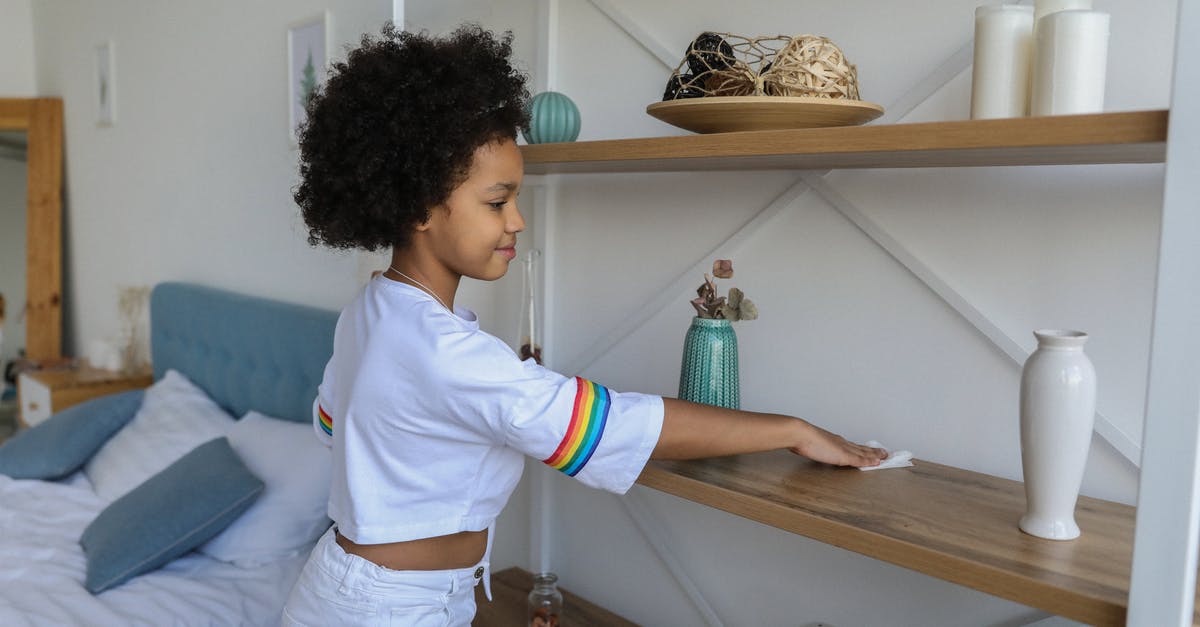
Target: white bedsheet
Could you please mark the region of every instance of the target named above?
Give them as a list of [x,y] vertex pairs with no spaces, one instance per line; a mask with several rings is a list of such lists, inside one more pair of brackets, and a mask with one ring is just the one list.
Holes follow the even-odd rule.
[[0,474],[0,624],[5,627],[78,625],[82,626],[253,625],[278,625],[282,606],[307,557],[308,552],[257,568],[245,569],[192,552],[154,572],[137,577],[121,586],[94,596],[82,587],[87,562],[78,541],[84,529],[105,505],[81,474],[61,483],[11,479]]

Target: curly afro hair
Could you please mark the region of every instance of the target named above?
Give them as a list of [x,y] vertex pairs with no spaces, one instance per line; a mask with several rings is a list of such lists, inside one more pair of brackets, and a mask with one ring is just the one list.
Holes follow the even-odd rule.
[[334,64],[325,87],[316,92],[307,106],[307,121],[300,131],[300,183],[293,192],[309,231],[308,243],[340,249],[359,248],[369,250],[408,246],[414,227],[428,219],[430,209],[439,205],[467,178],[474,152],[485,143],[515,138],[517,130],[528,126],[526,77],[510,63],[512,35],[509,31],[500,38],[476,25],[463,25],[445,38],[399,31],[389,22],[377,40],[364,34],[360,47],[349,52],[346,62]]

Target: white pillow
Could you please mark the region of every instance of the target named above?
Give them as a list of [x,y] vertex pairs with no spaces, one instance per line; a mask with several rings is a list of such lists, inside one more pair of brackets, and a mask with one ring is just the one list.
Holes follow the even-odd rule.
[[255,566],[308,550],[332,522],[326,517],[332,472],[331,450],[317,440],[311,424],[286,421],[250,411],[227,434],[231,446],[249,470],[265,483],[265,489],[257,501],[232,524],[216,537],[199,547],[199,551],[217,559],[246,567]]
[[142,405],[132,420],[115,435],[86,463],[84,470],[97,495],[108,501],[115,500],[158,473],[201,444],[224,435],[234,425],[234,420],[200,389],[183,375],[173,370],[168,370],[165,376],[146,390]]

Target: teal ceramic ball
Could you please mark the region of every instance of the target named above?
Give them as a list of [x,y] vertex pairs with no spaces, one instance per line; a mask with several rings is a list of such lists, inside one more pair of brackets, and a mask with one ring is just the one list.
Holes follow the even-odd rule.
[[581,123],[579,110],[569,97],[561,93],[548,91],[535,95],[530,102],[530,129],[522,133],[529,144],[565,142],[573,141],[578,137]]

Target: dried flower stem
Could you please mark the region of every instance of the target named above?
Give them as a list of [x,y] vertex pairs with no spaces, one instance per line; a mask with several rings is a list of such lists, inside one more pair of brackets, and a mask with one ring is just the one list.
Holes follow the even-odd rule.
[[733,278],[732,261],[719,259],[713,262],[713,275],[705,274],[705,281],[697,290],[698,297],[690,301],[698,316],[706,319],[751,320],[756,319],[758,315],[756,306],[737,288],[731,288],[728,297],[718,295],[715,278]]

